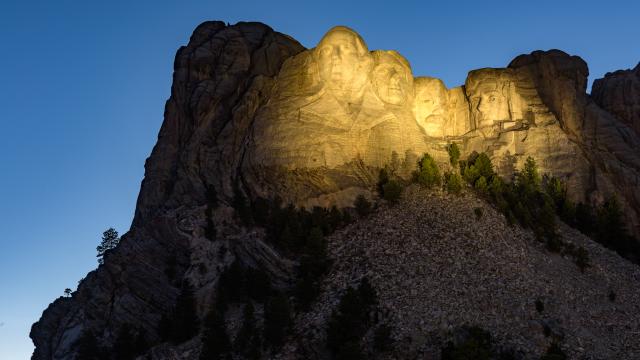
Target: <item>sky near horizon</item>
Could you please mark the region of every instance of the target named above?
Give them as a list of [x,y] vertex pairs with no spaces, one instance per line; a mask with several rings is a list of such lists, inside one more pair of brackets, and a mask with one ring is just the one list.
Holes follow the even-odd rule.
[[414,75],[440,77],[449,88],[463,84],[468,71],[484,67],[504,67],[518,54],[557,48],[586,59],[590,69],[590,82],[612,70],[632,68],[640,61],[639,28],[640,2],[634,1],[418,1],[318,1],[312,2],[288,1],[115,1],[95,2],[62,0],[58,1],[3,1],[0,5],[0,173],[0,360],[27,360],[34,349],[28,335],[31,324],[40,318],[42,311],[68,287],[75,290],[78,281],[96,267],[95,249],[103,231],[111,225],[124,234],[131,223],[146,158],[150,153],[163,118],[164,105],[170,94],[173,60],[177,49],[188,42],[192,29],[205,20],[240,21],[260,21],[299,40],[305,47],[313,47],[327,29],[335,25],[347,25],[362,34],[370,49],[395,49],[411,62]]

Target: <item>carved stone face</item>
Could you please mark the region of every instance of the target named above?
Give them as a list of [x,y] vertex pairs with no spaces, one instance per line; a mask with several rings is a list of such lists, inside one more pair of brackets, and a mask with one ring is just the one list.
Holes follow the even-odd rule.
[[510,82],[508,73],[499,73],[500,70],[490,69],[485,69],[472,72],[469,77],[467,85],[467,89],[472,105],[472,114],[478,128],[493,126],[497,122],[508,120],[511,118],[509,107],[509,90]]
[[322,39],[314,50],[314,54],[318,67],[320,77],[324,82],[327,88],[339,96],[345,96],[349,97],[362,88],[367,81],[372,61],[365,43],[356,32],[346,27],[335,27],[328,32]]
[[415,81],[415,97],[414,112],[418,123],[425,131],[427,135],[435,137],[439,136],[443,136],[443,128],[446,114],[447,98],[446,88],[441,80],[433,78],[417,78]]
[[373,79],[374,87],[379,98],[386,103],[394,105],[401,105],[405,103],[410,96],[413,78],[408,63],[399,54],[389,51],[375,51],[374,56],[376,64],[373,73]]
[[509,113],[508,100],[499,90],[494,90],[486,89],[479,93],[476,98],[478,102],[475,109],[479,115],[480,125],[492,125],[494,121],[504,120],[508,120],[510,117]]

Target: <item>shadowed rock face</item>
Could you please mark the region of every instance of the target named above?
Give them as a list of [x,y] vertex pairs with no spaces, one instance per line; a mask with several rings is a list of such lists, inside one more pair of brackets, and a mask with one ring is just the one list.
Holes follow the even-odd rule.
[[615,116],[621,121],[633,128],[636,133],[640,135],[640,62],[633,70],[621,70],[606,74],[604,78],[595,80],[592,89],[592,98],[598,105]]
[[[176,54],[171,95],[166,104],[164,121],[155,146],[145,165],[145,172],[131,229],[98,269],[87,275],[72,298],[55,300],[32,329],[31,336],[36,346],[33,359],[70,359],[77,350],[74,343],[83,331],[92,330],[104,344],[111,344],[122,323],[141,324],[153,340],[157,340],[157,322],[173,306],[182,281],[188,280],[194,287],[202,315],[212,298],[221,270],[236,259],[267,271],[278,286],[287,287],[294,266],[263,242],[263,233],[241,227],[232,207],[234,196],[276,198],[300,205],[349,206],[358,194],[373,195],[379,168],[389,165],[401,176],[409,178],[419,155],[429,151],[445,170],[449,166],[445,146],[452,141],[460,144],[464,156],[472,151],[487,152],[500,174],[509,179],[529,155],[536,159],[542,172],[566,179],[573,200],[597,202],[615,193],[622,202],[634,233],[640,233],[638,218],[640,207],[640,138],[626,123],[635,125],[634,118],[619,120],[591,100],[585,92],[588,70],[585,61],[557,50],[519,56],[506,68],[472,70],[464,86],[447,89],[439,79],[413,76],[409,62],[395,51],[369,50],[363,38],[347,27],[331,28],[314,49],[307,50],[291,38],[259,23],[240,23],[229,27],[221,22],[205,22],[196,29],[188,44]],[[609,99],[609,89],[618,87],[601,85],[598,98]],[[626,105],[639,92],[623,92]],[[211,241],[207,228],[214,226],[217,241]]]
[[[231,183],[239,179],[238,171],[255,110],[266,102],[275,77],[285,59],[304,50],[298,42],[260,23],[242,23],[227,27],[223,22],[205,22],[195,30],[188,45],[179,49],[175,60],[171,97],[166,103],[165,118],[155,146],[145,165],[145,176],[138,199],[135,215],[130,231],[122,237],[120,245],[105,258],[105,264],[87,275],[72,298],[60,298],[44,311],[42,318],[32,327],[31,336],[36,347],[32,359],[72,359],[78,348],[74,344],[83,331],[92,331],[103,344],[112,344],[121,326],[128,323],[144,328],[152,341],[158,340],[157,326],[161,316],[173,307],[183,281],[190,281],[196,290],[199,304],[208,304],[220,271],[241,253],[245,263],[273,269],[276,278],[290,271],[291,265],[276,255],[252,234],[238,232],[238,228],[224,226],[232,214],[226,204],[232,191]],[[217,236],[228,240],[213,242],[204,235],[208,216],[215,219]],[[218,188],[220,206],[208,212],[214,192]],[[240,236],[243,241],[229,241]]]
[[150,217],[159,207],[200,204],[204,202],[207,187],[216,187],[224,195],[232,189],[230,179],[222,178],[221,174],[231,175],[236,181],[238,165],[242,160],[247,134],[257,108],[267,102],[274,78],[287,58],[302,51],[303,47],[290,37],[275,32],[263,24],[253,23],[240,23],[234,26],[226,26],[221,22],[208,22],[199,26],[194,32],[188,45],[178,51],[175,62],[171,97],[166,104],[164,121],[158,137],[158,141],[145,165],[145,176],[137,204],[134,224],[141,224]]

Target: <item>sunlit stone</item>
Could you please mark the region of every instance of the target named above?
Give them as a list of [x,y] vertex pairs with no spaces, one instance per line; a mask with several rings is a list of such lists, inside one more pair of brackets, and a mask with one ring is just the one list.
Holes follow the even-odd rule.
[[440,79],[424,77],[415,78],[415,100],[414,109],[416,121],[429,137],[443,137],[445,133],[444,129],[448,115],[447,90],[443,83]]
[[373,52],[375,63],[375,67],[373,73],[373,82],[377,95],[383,102],[393,105],[404,105],[412,96],[413,78],[410,66],[407,60],[395,51],[383,51],[379,50]]
[[361,98],[363,88],[367,83],[372,64],[372,58],[363,39],[355,32],[347,27],[337,26],[328,31],[313,51],[320,77],[324,82],[324,86],[341,102],[358,102]]
[[[285,169],[282,176],[310,177],[298,171],[313,171],[313,183],[317,190],[298,190],[300,194],[289,192],[293,199],[304,199],[307,193],[324,194],[334,193],[336,197],[346,196],[342,189],[375,183],[378,168],[389,167],[398,175],[409,178],[419,156],[428,151],[440,163],[444,171],[450,170],[445,146],[451,142],[459,143],[464,156],[472,151],[485,152],[492,158],[498,172],[509,178],[515,169],[520,168],[527,156],[534,155],[542,171],[566,178],[569,184],[584,189],[587,180],[586,160],[575,155],[579,153],[577,146],[568,139],[556,117],[544,104],[529,73],[512,68],[471,70],[464,86],[447,89],[440,79],[428,77],[413,77],[410,63],[396,51],[382,50],[369,51],[366,43],[356,32],[346,27],[338,26],[328,31],[315,48],[304,51],[286,61],[276,76],[268,80],[272,87],[268,100],[257,107],[249,151],[250,164],[272,169]],[[304,181],[283,178],[281,188],[288,188]],[[569,164],[564,159],[576,159],[576,164]]]

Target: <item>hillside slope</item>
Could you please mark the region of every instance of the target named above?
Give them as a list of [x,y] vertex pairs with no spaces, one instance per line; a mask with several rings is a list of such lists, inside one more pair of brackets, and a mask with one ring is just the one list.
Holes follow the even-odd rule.
[[[440,348],[462,325],[479,326],[489,331],[502,347],[514,349],[528,359],[537,359],[549,346],[552,341],[559,341],[570,359],[637,359],[640,355],[640,344],[637,340],[640,329],[640,269],[573,229],[560,223],[560,233],[564,241],[587,249],[591,265],[583,273],[570,257],[549,252],[543,243],[538,242],[530,231],[508,224],[505,218],[486,202],[469,193],[459,197],[425,190],[413,186],[408,188],[399,204],[392,207],[384,206],[369,217],[340,230],[329,238],[330,252],[335,262],[323,288],[325,292],[312,311],[298,318],[290,352],[305,354],[295,358],[320,358],[323,343],[327,321],[339,298],[347,286],[356,286],[359,280],[366,276],[377,290],[380,301],[381,322],[391,324],[396,341],[395,350],[378,358],[439,358]],[[544,310],[540,312],[536,309],[536,299],[543,303]],[[482,208],[482,217],[476,218],[474,208]],[[610,301],[609,294],[615,293],[615,301]],[[551,335],[544,336],[546,326]]]

